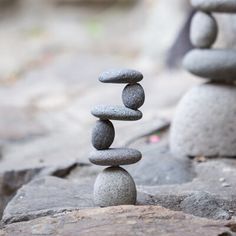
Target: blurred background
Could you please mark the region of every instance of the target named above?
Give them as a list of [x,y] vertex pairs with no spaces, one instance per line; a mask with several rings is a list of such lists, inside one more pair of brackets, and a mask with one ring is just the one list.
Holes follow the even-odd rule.
[[[111,68],[131,68],[141,71],[144,75],[144,79],[141,83],[145,89],[146,95],[145,105],[141,108],[144,114],[143,120],[135,122],[115,122],[117,134],[114,146],[123,145],[136,137],[145,134],[149,134],[163,126],[167,127],[173,116],[176,105],[184,93],[194,85],[203,82],[182,70],[181,61],[184,54],[192,48],[188,38],[189,26],[189,21],[194,12],[191,8],[188,0],[38,0],[0,0],[0,170],[2,174],[7,171],[34,170],[43,167],[68,166],[72,163],[88,163],[87,157],[91,148],[90,141],[91,128],[96,119],[89,113],[92,106],[100,103],[121,104],[122,85],[102,84],[98,82],[98,76],[104,70]],[[217,17],[220,27],[220,33],[216,45],[222,47],[235,47],[235,16],[222,14]],[[159,138],[146,140],[142,145],[159,142]],[[28,177],[24,177],[19,186],[26,181]],[[10,194],[15,191],[16,187],[12,187]]]

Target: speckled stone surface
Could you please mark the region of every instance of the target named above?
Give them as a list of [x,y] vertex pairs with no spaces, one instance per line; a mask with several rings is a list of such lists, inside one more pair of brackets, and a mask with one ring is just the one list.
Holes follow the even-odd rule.
[[119,120],[125,120],[127,121],[138,120],[142,118],[142,112],[138,110],[134,110],[127,108],[123,106],[115,105],[96,105],[98,106],[93,107],[91,113],[96,117],[100,118],[100,119]]
[[128,84],[124,89],[122,93],[122,99],[125,106],[131,109],[133,109],[135,110],[142,106],[145,100],[145,94],[143,88],[140,84],[136,83],[137,84]]
[[98,120],[95,125],[92,131],[92,143],[95,148],[99,150],[106,149],[107,149],[110,147],[114,140],[115,134],[115,130],[113,125],[111,121],[107,120]]
[[136,199],[137,195],[135,183],[130,175],[127,171],[120,167],[109,167],[99,174],[95,182],[94,187],[94,203],[99,206],[104,207],[108,206],[125,205],[133,205],[136,203]]
[[185,56],[183,64],[186,69],[190,72],[194,74],[203,78],[208,78],[212,80],[221,81],[236,81],[236,50],[232,49],[194,49]]
[[195,47],[202,48],[209,48],[215,41],[217,36],[218,30],[217,22],[213,16],[207,13],[203,12],[197,12],[194,16],[191,22],[190,34],[190,38],[192,43]]
[[191,5],[197,9],[204,11],[211,12],[227,12],[231,13],[236,12],[236,1],[234,0],[191,0]]
[[111,148],[111,149],[96,151],[96,150],[90,153],[89,158],[90,162],[94,163],[93,164],[105,166],[110,166],[127,165],[132,164],[137,162],[142,158],[142,154],[137,150],[128,148]]
[[113,69],[103,72],[99,77],[99,81],[103,82],[104,83],[136,83],[142,80],[143,79],[143,75],[139,72],[135,70],[127,69]]
[[172,123],[170,138],[170,145],[172,153],[182,156],[205,156],[214,157],[219,156],[232,157],[236,158],[236,101],[236,86],[224,84],[216,84],[208,83],[195,87],[186,94],[180,102],[176,110],[176,113]]

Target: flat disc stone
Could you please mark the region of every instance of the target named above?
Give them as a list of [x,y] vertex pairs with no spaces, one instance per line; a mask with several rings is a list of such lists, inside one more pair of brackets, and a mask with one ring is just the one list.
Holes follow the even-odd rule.
[[191,2],[192,6],[199,10],[210,12],[226,12],[231,13],[236,12],[236,1],[234,0],[191,0]]
[[211,15],[207,13],[201,12],[197,12],[194,16],[191,22],[190,38],[192,43],[195,47],[202,48],[209,48],[215,42],[217,35],[218,31],[218,27],[215,18]]
[[118,120],[124,120],[129,121],[138,120],[142,118],[142,112],[138,110],[133,110],[122,106],[114,105],[98,105],[94,107],[93,106],[92,112],[91,110],[92,115],[101,119]]
[[142,158],[142,154],[137,150],[128,148],[113,148],[105,150],[94,151],[90,153],[89,158],[90,162],[97,165],[106,166],[113,166],[126,165],[133,164],[137,162]]
[[131,109],[133,109],[135,110],[142,106],[144,102],[145,98],[145,94],[143,89],[141,85],[137,83],[135,84],[128,84],[124,89],[122,93],[122,99],[125,106]]
[[99,81],[105,83],[136,83],[142,80],[143,79],[143,75],[139,72],[135,70],[127,69],[112,69],[104,72],[99,76]]
[[99,206],[104,207],[110,206],[125,205],[133,205],[136,203],[137,193],[135,184],[132,178],[128,172],[122,168],[120,167],[109,167],[99,174],[95,182],[94,187],[94,203]]
[[95,148],[99,150],[106,149],[108,149],[111,145],[114,140],[115,134],[115,130],[113,124],[108,120],[98,120],[95,125],[92,131],[92,143]]
[[183,64],[186,69],[190,72],[200,77],[207,78],[217,81],[225,81],[230,82],[236,80],[236,50],[230,49],[231,50],[223,49],[194,49],[187,54],[184,59]]

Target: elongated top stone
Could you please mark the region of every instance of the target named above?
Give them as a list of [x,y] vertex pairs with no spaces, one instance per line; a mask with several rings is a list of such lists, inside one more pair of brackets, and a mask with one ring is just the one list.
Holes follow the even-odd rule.
[[226,12],[231,13],[236,12],[236,1],[234,0],[191,0],[191,2],[192,6],[199,10],[210,12]]
[[236,81],[236,50],[230,49],[194,49],[187,54],[184,59],[183,64],[186,69],[190,72],[200,77],[206,78],[217,81],[227,82],[231,82]]
[[142,158],[142,154],[137,150],[136,149],[124,148],[111,148],[111,149],[95,151],[91,152],[89,156],[89,159],[93,164],[105,166],[113,166],[126,165],[133,164],[137,162]]
[[142,112],[138,110],[134,110],[127,108],[123,106],[115,105],[98,105],[94,107],[93,107],[91,111],[92,115],[99,118],[103,120],[124,120],[129,121],[138,120],[142,118]]
[[104,72],[99,76],[99,81],[105,83],[129,83],[131,84],[136,83],[142,80],[143,79],[143,75],[139,72],[135,70],[129,69],[112,69]]

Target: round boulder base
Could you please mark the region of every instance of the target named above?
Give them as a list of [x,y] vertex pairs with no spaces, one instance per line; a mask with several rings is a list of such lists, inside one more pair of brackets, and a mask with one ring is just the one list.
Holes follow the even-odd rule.
[[136,197],[137,195],[135,183],[130,175],[127,171],[120,167],[109,167],[99,174],[95,182],[94,187],[94,203],[99,206],[103,207],[121,205],[134,205],[136,202]]
[[211,83],[203,84],[194,88],[187,93],[180,102],[177,108],[175,116],[172,123],[170,138],[170,146],[173,154],[195,157],[193,156],[199,156],[214,157],[219,156],[232,157],[236,157],[236,86],[223,84]]
[[205,11],[208,12],[225,12],[232,13],[236,12],[236,1],[234,0],[191,0],[191,2],[192,6],[199,10]]
[[94,151],[90,153],[89,158],[90,162],[96,165],[107,166],[111,166],[126,165],[133,164],[139,161],[142,157],[142,155],[138,150],[129,148],[113,148],[105,150]]
[[190,38],[192,43],[195,47],[202,48],[210,48],[211,46],[215,41],[217,36],[218,30],[217,22],[216,21],[214,17],[207,13],[203,12],[197,12],[194,16],[191,22]]
[[115,130],[113,125],[111,121],[107,120],[98,120],[95,125],[92,131],[92,143],[95,148],[99,150],[107,149],[110,147],[114,140],[115,134]]

